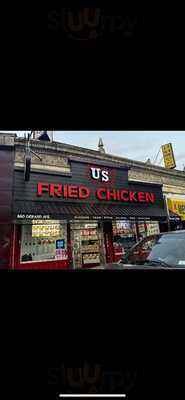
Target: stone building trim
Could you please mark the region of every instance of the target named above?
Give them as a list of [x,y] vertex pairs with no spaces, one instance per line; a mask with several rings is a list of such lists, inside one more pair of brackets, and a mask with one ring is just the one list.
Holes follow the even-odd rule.
[[[77,154],[83,156],[81,157],[91,156],[94,158],[103,160],[108,160],[120,163],[122,165],[127,165],[133,167],[140,168],[146,170],[155,172],[158,174],[164,174],[171,176],[177,176],[185,178],[185,174],[183,171],[175,170],[167,170],[163,167],[159,166],[149,165],[143,162],[139,161],[132,160],[125,158],[109,154],[103,154],[98,151],[80,147],[56,142],[48,143],[50,142],[42,142],[31,140],[31,147],[36,151],[41,151],[42,154],[50,152],[53,153],[59,152],[65,156],[70,155]],[[20,147],[25,146],[25,140],[21,138],[17,138],[15,142],[16,148]]]
[[[98,151],[57,142],[40,142],[35,140],[31,140],[31,148],[44,159],[43,164],[33,157],[32,165],[32,169],[36,171],[37,170],[60,173],[70,173],[70,159],[76,157],[89,159],[93,164],[99,161],[117,164],[117,166],[128,167],[129,171],[129,180],[158,184],[163,185],[163,190],[166,194],[168,192],[180,194],[185,194],[185,174],[183,171],[175,170],[168,170],[163,167],[151,165],[140,161],[137,161],[105,153],[104,155]],[[16,138],[15,141],[16,152],[15,167],[24,168],[24,153],[25,139],[21,138]]]

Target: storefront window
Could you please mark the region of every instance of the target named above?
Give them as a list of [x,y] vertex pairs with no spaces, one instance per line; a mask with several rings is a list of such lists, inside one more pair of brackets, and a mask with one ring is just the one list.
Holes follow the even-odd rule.
[[138,241],[151,235],[159,234],[160,233],[159,224],[157,221],[148,221],[146,222],[139,222],[138,225],[138,235],[139,233]]
[[144,238],[147,237],[147,225],[145,223],[139,222],[138,225],[138,234],[139,238],[138,236],[138,241],[139,241]]
[[129,222],[118,221],[113,223],[113,241],[114,249],[115,261],[119,261],[122,257],[136,242],[136,232],[135,223]]
[[160,233],[159,222],[155,221],[152,222],[151,220],[151,222],[146,224],[147,232],[147,236],[158,234]]
[[42,261],[66,260],[68,258],[67,251],[67,223],[54,220],[44,221],[32,220],[32,224],[22,225],[21,244],[21,262]]

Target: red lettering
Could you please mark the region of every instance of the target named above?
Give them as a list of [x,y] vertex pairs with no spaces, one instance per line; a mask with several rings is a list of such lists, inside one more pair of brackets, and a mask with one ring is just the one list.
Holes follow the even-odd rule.
[[138,199],[134,196],[136,196],[136,192],[129,192],[129,199],[131,202],[136,201],[134,202],[138,202]]
[[155,202],[155,197],[154,193],[148,193],[147,191],[146,196],[146,202],[148,202],[149,203],[150,201],[153,205]]
[[125,190],[122,190],[121,193],[121,200],[125,201],[129,201],[129,197],[126,197],[125,198],[125,194],[128,196],[129,192]]
[[[80,186],[66,185],[62,186],[61,184],[51,184],[44,182],[39,182],[37,185],[37,196],[43,196],[43,193],[48,193],[52,197],[59,197],[79,199],[85,199],[89,198],[91,192],[90,189],[85,186]],[[98,200],[106,200],[110,201],[113,200],[129,202],[143,202],[155,204],[155,194],[150,192],[136,192],[125,190],[118,190],[114,189],[108,190],[105,188],[99,188],[96,192],[96,196]]]
[[141,202],[146,202],[146,193],[142,192],[138,192],[138,201]]
[[99,200],[106,200],[106,189],[102,188],[101,188],[96,191],[96,195]]
[[120,192],[121,191],[117,190],[117,200],[120,201]]
[[112,192],[110,191],[107,192],[107,200],[111,200],[113,197],[113,200],[116,200],[117,199],[116,195],[116,191],[114,189]]
[[39,182],[37,185],[37,196],[42,196],[43,194],[43,192],[49,192],[49,184],[47,183],[43,183]]
[[68,197],[71,198],[78,198],[78,193],[77,186],[69,186],[68,189]]
[[58,184],[50,184],[50,193],[49,193],[51,197],[61,197],[62,195],[62,185]]
[[90,195],[90,191],[87,187],[83,186],[79,186],[79,199],[87,199]]
[[63,197],[66,198],[68,197],[68,187],[69,186],[65,185],[63,187]]

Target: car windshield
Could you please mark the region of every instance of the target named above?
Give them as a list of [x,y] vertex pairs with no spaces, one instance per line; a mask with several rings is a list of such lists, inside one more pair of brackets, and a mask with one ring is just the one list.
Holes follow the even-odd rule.
[[156,266],[160,265],[166,267],[174,267],[185,268],[185,232],[184,231],[176,233],[174,232],[168,233],[164,233],[153,235],[147,237],[137,244],[125,254],[121,261],[122,264],[150,265],[152,262],[152,266],[156,265]]
[[150,251],[149,254],[146,259],[146,262],[151,262],[153,261],[160,262],[160,261],[165,263],[172,267],[176,266],[181,267],[185,267],[185,233],[173,234],[169,233],[171,234],[167,234],[159,235],[156,239],[156,241],[154,245]]

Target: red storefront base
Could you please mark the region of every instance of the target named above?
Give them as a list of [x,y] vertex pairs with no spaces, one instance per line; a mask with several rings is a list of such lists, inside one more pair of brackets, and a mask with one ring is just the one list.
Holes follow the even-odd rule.
[[[68,260],[38,261],[33,261],[21,262],[21,224],[14,225],[12,230],[11,251],[11,264],[10,269],[29,270],[68,270],[78,268],[84,269],[86,268],[90,269],[104,263],[110,264],[111,263],[118,262],[123,257],[124,253],[124,248],[121,254],[121,248],[115,246],[114,240],[113,227],[112,222],[103,222],[102,229],[102,235],[104,247],[103,255],[104,261],[101,256],[100,264],[90,264],[80,265],[76,266],[75,259],[72,258],[74,254],[72,250],[71,239],[71,232],[72,228],[70,223],[67,224],[67,244]],[[139,240],[139,232],[138,223],[136,223],[136,236],[133,241]]]
[[23,270],[54,270],[69,269],[69,262],[67,261],[53,261],[51,262],[32,262],[28,263],[28,262],[24,264],[24,263],[17,264],[16,269]]

